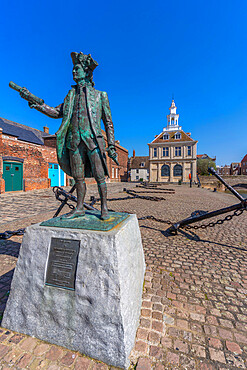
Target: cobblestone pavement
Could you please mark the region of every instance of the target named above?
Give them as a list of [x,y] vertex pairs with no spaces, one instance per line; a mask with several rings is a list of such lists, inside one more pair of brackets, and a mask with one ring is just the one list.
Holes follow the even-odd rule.
[[[11,222],[17,220],[33,217],[37,216],[35,215],[46,214],[49,210],[52,216],[60,204],[55,198],[52,188],[47,189],[36,190],[25,192],[13,192],[2,194],[0,194],[0,225]],[[112,194],[117,193],[124,188],[132,188],[134,184],[126,183],[112,183],[108,184],[108,191]],[[89,201],[91,195],[98,197],[97,184],[92,184],[87,186],[87,196],[86,200]],[[63,187],[68,191],[71,187]],[[70,211],[66,207],[66,212]]]
[[[178,236],[170,236],[167,231],[167,225],[149,220],[139,221],[147,266],[145,279],[141,316],[135,344],[131,354],[131,367],[139,370],[158,369],[230,369],[247,368],[247,238],[246,234],[247,212],[215,228],[179,231]],[[49,344],[30,337],[0,328],[0,369],[14,368],[47,369],[108,369],[108,366],[64,348]],[[177,221],[190,215],[196,209],[211,210],[237,203],[237,199],[230,195],[186,186],[167,186],[162,188],[175,188],[176,194],[164,194],[156,192],[152,195],[164,196],[166,200],[155,202],[139,199],[113,201],[108,203],[111,209],[136,213],[138,217],[152,215],[165,220]],[[11,194],[0,196],[0,207],[7,202],[8,212],[1,217],[0,232],[8,229],[19,228],[52,216],[57,205],[52,199],[51,190],[28,193]],[[0,313],[4,310],[14,268],[20,247],[21,237],[16,236],[7,241],[0,241]],[[127,197],[120,191],[126,184],[109,184],[109,197]],[[89,186],[89,196],[96,194],[96,186]],[[17,196],[21,199],[20,204],[12,206]],[[45,204],[47,213],[41,213]],[[38,199],[34,207],[32,199]],[[144,191],[136,187],[136,191]],[[136,185],[128,184],[131,188]],[[41,193],[44,197],[38,198]]]

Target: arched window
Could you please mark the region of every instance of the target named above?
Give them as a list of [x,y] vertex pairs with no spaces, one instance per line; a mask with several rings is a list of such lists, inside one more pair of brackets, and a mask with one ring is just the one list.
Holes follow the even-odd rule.
[[170,167],[167,165],[163,165],[161,168],[161,175],[162,177],[169,176],[170,176]]
[[182,166],[178,164],[177,163],[174,167],[173,172],[173,176],[175,177],[182,176]]

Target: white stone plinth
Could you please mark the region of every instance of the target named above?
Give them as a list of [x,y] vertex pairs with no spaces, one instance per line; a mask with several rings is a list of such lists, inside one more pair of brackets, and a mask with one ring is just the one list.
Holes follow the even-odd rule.
[[[135,341],[135,336],[139,321],[145,266],[141,237],[137,219],[135,215],[130,216],[119,225],[107,232],[41,226],[37,224],[26,229],[12,283],[11,290],[2,322],[3,327],[41,339],[76,351],[114,366],[123,368],[127,368],[129,364],[128,358]],[[79,240],[80,246],[76,275],[75,290],[71,290],[45,285],[47,264],[52,237]]]

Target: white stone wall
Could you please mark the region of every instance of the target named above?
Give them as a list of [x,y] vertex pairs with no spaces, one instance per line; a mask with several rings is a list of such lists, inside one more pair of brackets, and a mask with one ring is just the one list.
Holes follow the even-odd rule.
[[131,181],[138,181],[142,178],[144,181],[148,181],[149,180],[149,176],[148,169],[131,169],[130,177]]

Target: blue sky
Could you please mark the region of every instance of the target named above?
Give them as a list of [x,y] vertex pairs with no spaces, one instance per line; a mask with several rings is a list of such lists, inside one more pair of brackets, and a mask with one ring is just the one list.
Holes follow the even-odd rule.
[[61,120],[51,119],[28,107],[27,102],[20,98],[18,93],[8,87],[9,80],[27,88],[34,94],[44,99],[47,104],[55,106],[61,103],[73,83],[72,70],[71,51],[90,53],[99,64],[94,73],[95,89],[108,91],[115,130],[115,136],[131,155],[134,148],[137,155],[148,155],[148,143],[152,141],[155,135],[160,133],[166,124],[166,120],[173,93],[180,117],[179,122],[185,132],[192,132],[192,137],[198,141],[198,153],[217,157],[217,165],[240,161],[247,152],[246,136],[247,132],[247,21],[247,0],[228,0],[128,1],[55,1],[9,1],[1,5],[2,11],[0,41],[1,48],[0,69],[0,116],[24,124],[40,129],[47,124],[52,134],[58,130]]

